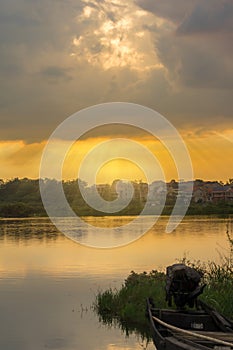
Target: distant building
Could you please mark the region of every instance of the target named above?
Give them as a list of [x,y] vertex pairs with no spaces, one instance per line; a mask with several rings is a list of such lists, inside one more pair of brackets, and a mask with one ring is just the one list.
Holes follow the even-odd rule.
[[120,199],[127,201],[131,199],[134,195],[133,190],[132,183],[128,181],[116,180],[114,180],[111,187],[112,194],[116,196],[115,197],[119,196]]
[[215,203],[221,201],[225,201],[225,192],[223,188],[222,190],[220,190],[212,191],[211,199],[213,203],[214,202]]
[[165,199],[167,204],[174,204],[177,199],[186,203],[190,200],[190,195],[192,195],[192,202],[202,204],[210,202],[217,203],[222,201],[227,202],[233,202],[233,184],[223,184],[216,181],[206,181],[201,180],[177,182],[173,180],[167,183],[163,181],[155,181],[148,185],[147,183],[143,182],[118,180],[118,179],[113,181],[112,185],[106,184],[100,184],[91,186],[86,188],[86,191],[97,200],[96,191],[106,200],[111,201],[118,197],[124,201],[134,200],[140,203],[144,203],[148,201],[150,206],[163,203]]
[[233,202],[233,188],[231,187],[227,189],[226,191],[225,198],[226,196],[226,201],[228,201]]
[[227,185],[225,185],[213,190],[212,192],[212,196],[211,197],[212,201],[216,203],[217,202],[222,201],[229,202],[233,201],[233,188],[231,186]]
[[202,203],[206,202],[206,198],[205,191],[201,188],[197,188],[199,189],[195,189],[193,192],[193,201],[196,203]]
[[152,204],[159,204],[163,202],[164,200],[164,196],[166,199],[167,191],[167,187],[165,182],[161,181],[155,181],[149,185],[148,190],[148,201]]

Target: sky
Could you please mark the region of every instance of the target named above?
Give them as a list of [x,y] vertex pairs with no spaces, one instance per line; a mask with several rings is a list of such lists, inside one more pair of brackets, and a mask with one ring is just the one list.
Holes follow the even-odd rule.
[[[1,86],[0,103],[0,155],[1,169],[0,178],[28,177],[38,178],[41,155],[47,139],[56,127],[70,115],[85,108],[101,103],[118,101],[136,103],[156,110],[171,122],[181,134],[189,150],[193,165],[195,178],[226,180],[233,177],[233,97],[233,4],[231,0],[64,0],[0,0],[0,82]],[[139,131],[122,128],[100,128],[84,136],[79,145],[78,152],[84,156],[87,149],[99,141],[111,139],[117,136],[133,138],[153,151],[157,143]],[[128,169],[131,177],[142,178],[141,170],[137,171],[130,165],[115,164],[100,171],[99,182],[109,181],[117,176],[128,177],[118,169]],[[158,152],[163,161],[167,179],[178,177],[174,168],[160,150]],[[74,176],[67,171],[66,178]]]

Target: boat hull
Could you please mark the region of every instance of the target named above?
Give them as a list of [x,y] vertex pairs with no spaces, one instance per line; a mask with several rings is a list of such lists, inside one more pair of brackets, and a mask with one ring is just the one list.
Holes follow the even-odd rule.
[[218,350],[233,350],[233,324],[232,322],[204,303],[200,303],[200,310],[191,311],[163,309],[155,308],[149,299],[147,301],[147,309],[148,317],[150,322],[152,338],[157,350],[205,350],[209,349]]

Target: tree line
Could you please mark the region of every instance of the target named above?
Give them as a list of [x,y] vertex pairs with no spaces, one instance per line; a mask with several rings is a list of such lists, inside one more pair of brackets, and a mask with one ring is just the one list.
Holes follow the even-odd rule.
[[[22,217],[43,216],[47,216],[41,198],[38,179],[32,179],[24,178],[22,179],[16,178],[6,181],[0,180],[0,217]],[[71,180],[69,181],[62,181],[62,185],[68,202],[75,213],[80,216],[96,216],[107,215],[103,212],[98,211],[88,206],[80,193],[79,182],[78,180]],[[226,215],[233,214],[233,204],[225,203],[221,203],[215,204],[211,203],[203,207],[198,204],[191,203],[187,213],[192,215],[213,214],[222,214]],[[144,207],[145,201],[139,200],[137,197],[132,199],[128,206],[115,214],[116,215],[138,215]],[[169,215],[170,214],[175,203],[175,198],[173,203],[168,199],[164,208],[163,214]],[[47,187],[48,191],[58,185],[57,180],[47,180]],[[115,199],[109,196],[108,186],[106,186],[106,193],[101,193],[104,199],[109,200]],[[80,182],[83,187],[87,186],[86,182]]]
[[[39,179],[32,179],[24,178],[22,179],[17,178],[6,181],[0,180],[0,217],[21,217],[44,216],[48,216],[44,208],[41,197],[39,185]],[[62,184],[65,195],[69,204],[75,213],[80,216],[98,216],[105,215],[104,211],[100,212],[92,208],[86,203],[81,194],[79,186],[81,182],[77,180],[71,180],[69,181],[62,181]],[[128,207],[121,212],[117,213],[120,215],[138,215],[144,206],[133,199]],[[58,185],[58,181],[50,179],[46,180],[46,191],[53,191]],[[106,193],[102,193],[104,199],[109,200],[115,199],[110,197],[106,186]],[[86,182],[81,181],[82,186],[87,186]],[[60,212],[66,216],[65,212]]]

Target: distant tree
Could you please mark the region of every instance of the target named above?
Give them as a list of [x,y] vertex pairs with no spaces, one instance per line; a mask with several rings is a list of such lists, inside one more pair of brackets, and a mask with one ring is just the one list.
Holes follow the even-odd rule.
[[11,218],[18,217],[27,217],[32,215],[30,214],[33,214],[33,208],[23,203],[15,203],[13,204],[9,204],[3,205],[0,209],[0,216],[3,217],[13,217]]
[[170,182],[169,184],[168,182],[168,187],[170,187],[174,189],[178,189],[178,182],[176,180],[172,179]]

